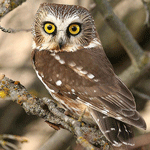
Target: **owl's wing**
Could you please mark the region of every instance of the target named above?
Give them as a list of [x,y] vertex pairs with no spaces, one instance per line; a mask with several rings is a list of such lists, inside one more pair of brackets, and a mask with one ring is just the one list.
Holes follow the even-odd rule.
[[123,142],[126,145],[134,146],[132,145],[134,145],[133,136],[134,136],[130,125],[127,124],[110,117],[103,114],[99,112],[92,109],[89,109],[90,112],[93,117],[98,125],[100,129],[105,136],[113,145],[118,147],[122,145]]
[[82,102],[89,107],[111,117],[116,119],[141,128],[146,128],[145,120],[140,116],[136,110],[134,99],[131,93],[127,88],[114,73],[113,69],[104,52],[103,49],[98,49],[93,48],[91,49],[84,49],[78,50],[74,52],[64,52],[53,54],[50,52],[45,50],[39,51],[34,52],[33,56],[33,60],[37,60],[34,64],[36,69],[44,82],[47,82],[48,86],[56,91],[61,93],[66,96],[73,98]]

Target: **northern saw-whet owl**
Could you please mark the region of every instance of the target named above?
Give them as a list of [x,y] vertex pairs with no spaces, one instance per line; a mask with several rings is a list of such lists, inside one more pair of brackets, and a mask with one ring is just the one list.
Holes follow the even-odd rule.
[[88,10],[80,6],[42,3],[36,14],[32,29],[33,39],[33,44],[32,59],[35,70],[39,78],[45,86],[53,98],[57,101],[74,116],[77,118],[81,116],[85,110],[83,117],[83,121],[88,122],[95,122],[99,127],[99,128],[108,140],[115,146],[121,146],[122,144],[129,145],[133,145],[131,127],[130,125],[140,128],[146,129],[146,125],[144,120],[136,110],[136,106],[133,95],[125,85],[114,72],[113,68],[106,56],[102,46],[92,17]]

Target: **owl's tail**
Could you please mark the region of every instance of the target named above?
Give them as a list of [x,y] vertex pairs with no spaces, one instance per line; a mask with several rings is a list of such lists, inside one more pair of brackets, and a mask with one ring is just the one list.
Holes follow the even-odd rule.
[[128,126],[127,124],[115,119],[111,117],[109,117],[95,110],[91,109],[90,108],[90,112],[95,121],[98,125],[101,131],[104,135],[113,145],[114,146],[118,147],[122,145],[122,144],[127,145],[133,146],[134,144],[133,139],[132,141],[133,135],[133,133],[129,124]]

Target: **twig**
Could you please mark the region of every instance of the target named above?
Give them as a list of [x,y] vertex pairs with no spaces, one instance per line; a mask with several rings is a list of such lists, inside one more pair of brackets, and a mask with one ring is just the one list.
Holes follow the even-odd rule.
[[150,27],[150,0],[142,0],[143,4],[145,8],[146,14],[145,24],[149,27]]
[[26,139],[26,138],[14,135],[5,134],[1,134],[3,135],[0,135],[0,145],[6,150],[12,150],[10,149],[18,150],[19,148],[14,144],[3,139],[7,139],[16,140],[22,143],[25,142],[29,141]]
[[16,30],[11,28],[7,29],[1,26],[0,25],[0,30],[7,33],[15,33],[25,31],[26,32],[30,32],[32,30],[30,29],[20,29]]
[[[56,125],[59,128],[63,127],[71,132],[77,137],[77,141],[88,150],[95,150],[95,147],[91,145],[93,145],[98,146],[96,147],[102,148],[104,147],[107,142],[107,146],[109,144],[108,143],[98,128],[95,128],[94,125],[89,126],[89,124],[83,123],[78,122],[77,120],[71,117],[67,116],[63,113],[65,111],[60,111],[60,109],[54,101],[48,98],[38,98],[29,94],[25,87],[20,84],[20,82],[11,80],[6,77],[3,75],[4,76],[0,76],[0,100],[6,100],[10,99],[22,106],[26,112],[26,113],[38,116],[44,118],[44,120],[51,123]],[[108,149],[108,147],[103,148]],[[111,147],[110,145],[109,148]]]
[[49,138],[47,142],[46,140],[46,144],[45,142],[43,146],[42,144],[42,147],[38,150],[64,150],[68,148],[71,144],[73,140],[74,139],[73,134],[72,134],[69,132],[63,129],[61,129],[55,133],[50,139]]
[[133,94],[138,96],[142,99],[146,100],[150,100],[150,96],[135,89],[133,89],[131,90]]

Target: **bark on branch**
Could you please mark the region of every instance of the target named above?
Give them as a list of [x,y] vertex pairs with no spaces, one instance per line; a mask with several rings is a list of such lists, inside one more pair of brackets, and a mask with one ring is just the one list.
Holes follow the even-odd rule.
[[8,13],[20,5],[27,0],[1,0],[0,3],[0,18],[3,17]]
[[75,135],[75,136],[80,144],[88,150],[104,149],[102,150],[110,149],[111,147],[102,134],[99,129],[94,126],[90,126],[86,123],[80,122],[64,114],[64,110],[63,109],[58,107],[54,100],[44,97],[46,98],[38,98],[34,96],[33,96],[27,91],[23,85],[21,85],[19,81],[14,81],[8,78],[1,74],[0,79],[0,100],[12,100],[17,103],[24,108],[25,112],[29,114],[35,115],[42,118],[46,121],[48,122],[56,129],[64,128],[68,130]]

